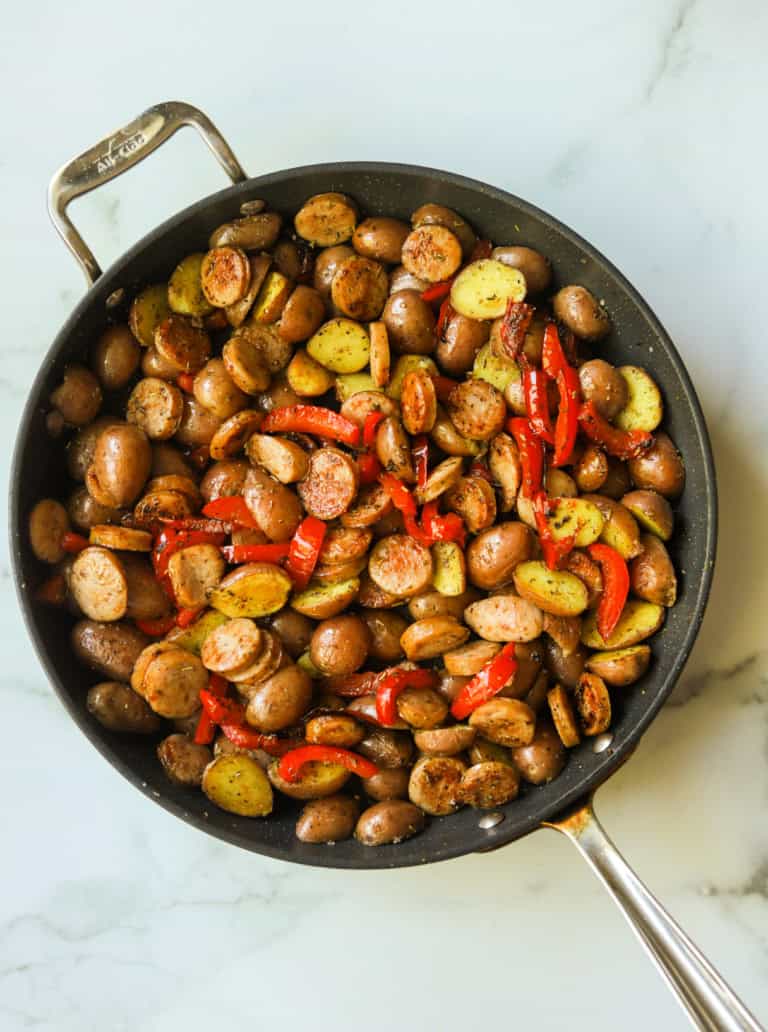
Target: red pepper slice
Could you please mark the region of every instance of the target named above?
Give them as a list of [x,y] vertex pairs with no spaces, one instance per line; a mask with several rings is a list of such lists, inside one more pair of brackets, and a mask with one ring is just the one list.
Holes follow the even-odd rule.
[[550,378],[555,379],[561,370],[569,366],[569,364],[562,346],[557,328],[554,323],[548,322],[545,329],[542,350],[542,367]]
[[557,373],[557,385],[560,399],[555,431],[553,466],[558,467],[568,464],[572,457],[578,433],[581,395],[579,375],[576,370],[566,364]]
[[651,433],[639,430],[623,431],[611,425],[600,415],[592,401],[588,401],[581,407],[578,417],[582,430],[591,440],[602,445],[609,454],[623,460],[637,457],[652,445],[653,437]]
[[203,514],[208,517],[232,523],[251,529],[260,529],[258,524],[242,496],[238,495],[223,496],[207,503],[202,510]]
[[261,428],[262,432],[302,432],[338,440],[353,447],[360,445],[361,430],[355,423],[338,413],[323,407],[307,405],[294,405],[281,407],[273,410],[266,416]]
[[518,302],[510,300],[507,305],[500,328],[499,336],[501,343],[508,358],[516,360],[522,349],[525,341],[525,337],[533,317],[534,307],[524,302]]
[[478,239],[472,252],[469,259],[470,262],[486,259],[490,257],[493,249],[493,245],[491,241],[487,239]]
[[437,677],[433,671],[420,668],[409,671],[397,667],[382,673],[379,678],[376,690],[376,706],[377,720],[384,726],[395,724],[398,717],[396,705],[397,697],[408,687],[420,688],[431,687],[436,683]]
[[231,723],[243,723],[245,719],[245,709],[243,705],[233,699],[226,698],[208,689],[201,689],[200,694],[200,700],[204,711],[214,724]]
[[342,765],[351,772],[363,778],[368,778],[379,772],[378,768],[370,761],[348,750],[336,747],[312,744],[293,749],[283,755],[279,762],[278,773],[285,781],[294,782],[300,780],[302,767],[309,762],[324,762]]
[[367,452],[360,455],[357,461],[360,484],[369,484],[377,481],[381,473],[383,468],[377,456],[372,452]]
[[438,341],[442,339],[442,335],[447,325],[453,317],[455,311],[450,302],[450,295],[442,303],[439,310],[435,328],[435,334]]
[[508,421],[507,426],[518,446],[522,469],[522,486],[523,496],[532,500],[542,488],[543,478],[544,454],[542,444],[533,433],[525,417],[511,417]]
[[549,499],[545,491],[539,491],[533,499],[534,514],[539,538],[546,565],[551,571],[559,568],[564,560],[573,549],[575,545],[575,534],[559,540],[553,537],[551,528],[547,519],[549,512]]
[[596,543],[589,546],[587,550],[590,557],[600,565],[603,579],[603,589],[598,606],[597,615],[597,626],[599,634],[606,641],[614,631],[626,603],[630,585],[630,577],[626,561],[614,548],[602,543]]
[[313,516],[308,516],[301,522],[289,544],[287,568],[293,579],[296,588],[303,589],[308,584],[317,563],[326,533],[327,527],[323,521]]
[[554,434],[550,416],[547,389],[547,377],[543,370],[529,366],[526,362],[523,374],[523,388],[526,409],[530,426],[536,436],[550,445],[554,445]]
[[[157,578],[162,581],[167,574],[168,562],[173,554],[183,548],[193,545],[209,543],[217,546],[222,544],[226,537],[225,533],[218,530],[213,532],[207,530],[182,528],[177,530],[174,526],[166,524],[156,537],[152,557],[153,564]],[[201,523],[214,522],[215,527],[221,525],[216,521],[197,521]],[[176,525],[187,521],[175,521]]]
[[363,433],[363,445],[369,449],[375,446],[377,431],[379,424],[386,418],[384,413],[380,411],[374,411],[367,415],[364,422]]
[[455,513],[450,513],[440,516],[439,511],[439,503],[436,499],[424,505],[422,511],[422,528],[428,539],[430,544],[439,541],[456,541],[463,549],[466,539],[466,529],[460,516]]
[[61,546],[64,551],[70,554],[77,554],[89,546],[89,540],[85,537],[79,534],[72,532],[66,532],[61,539]]
[[67,595],[67,587],[65,579],[62,574],[54,574],[40,585],[35,592],[35,598],[39,601],[47,604],[59,606],[65,603]]
[[227,562],[234,564],[256,562],[276,563],[285,558],[289,555],[289,542],[281,543],[250,545],[234,545],[224,546],[220,549]]
[[419,435],[414,439],[412,447],[412,454],[416,471],[418,489],[422,489],[426,486],[428,475],[429,438],[425,435]]
[[431,377],[434,386],[438,401],[445,403],[453,390],[460,382],[454,379],[438,374],[432,374]]
[[[215,729],[215,725],[206,711],[203,710],[198,721],[194,737],[195,744],[209,744],[213,740]],[[218,697],[223,697],[227,694],[228,684],[224,678],[217,674],[211,674],[209,678],[209,684],[208,691],[212,694]]]
[[515,656],[515,643],[508,643],[460,690],[451,707],[451,713],[458,720],[462,720],[484,703],[496,696],[507,684],[516,671],[518,666]]
[[244,724],[238,723],[225,723],[220,724],[220,729],[227,739],[240,748],[250,750],[260,749],[269,754],[278,757],[284,755],[288,752],[296,750],[297,746],[296,740],[280,739],[277,735],[261,733]]
[[417,507],[415,500],[408,489],[398,477],[388,472],[382,472],[379,477],[379,482],[396,507],[406,516],[416,517]]
[[403,517],[405,530],[408,535],[413,538],[425,547],[430,547],[434,542],[434,538],[420,526],[415,516],[404,512]]
[[176,626],[176,618],[173,614],[168,616],[150,620],[134,620],[136,627],[145,634],[151,637],[160,637],[166,634]]
[[421,299],[428,303],[440,301],[449,296],[454,277],[450,279],[434,283],[424,290],[421,294]]
[[175,622],[178,627],[183,628],[188,627],[196,621],[205,607],[195,607],[193,608],[183,608],[178,611]]
[[187,373],[180,373],[176,378],[177,385],[184,391],[189,394],[193,394],[193,389],[195,377],[193,374]]

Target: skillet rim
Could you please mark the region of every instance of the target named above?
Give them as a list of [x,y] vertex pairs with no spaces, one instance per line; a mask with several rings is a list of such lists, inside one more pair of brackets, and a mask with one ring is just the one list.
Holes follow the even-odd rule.
[[[672,340],[644,298],[608,258],[567,225],[524,199],[478,180],[430,167],[388,162],[332,162],[301,166],[257,176],[205,196],[159,224],[114,261],[79,301],[44,356],[29,391],[17,432],[10,474],[9,509],[9,537],[14,584],[24,622],[41,665],[70,717],[106,760],[147,797],[187,823],[223,841],[271,858],[318,867],[374,870],[423,865],[505,845],[537,829],[543,821],[551,821],[594,791],[628,758],[670,694],[692,650],[701,625],[712,584],[718,528],[717,490],[712,449],[701,405],[685,365]],[[476,827],[474,836],[442,840],[422,850],[419,836],[397,845],[364,849],[363,855],[339,856],[340,848],[302,844],[290,852],[269,843],[258,842],[221,823],[216,826],[158,791],[119,756],[101,730],[67,690],[47,650],[30,594],[25,589],[21,553],[26,546],[25,515],[21,510],[20,466],[32,425],[48,375],[89,307],[104,303],[125,266],[152,247],[180,223],[220,201],[246,199],[261,187],[277,186],[288,180],[324,175],[327,179],[350,174],[365,177],[408,175],[445,183],[514,207],[555,234],[564,237],[589,257],[643,316],[673,365],[683,396],[676,404],[690,415],[690,427],[702,461],[703,481],[695,486],[703,491],[704,514],[701,553],[702,568],[699,580],[686,589],[692,594],[691,615],[669,672],[619,747],[606,749],[591,771],[578,777],[572,786],[528,816],[505,820],[487,832]]]

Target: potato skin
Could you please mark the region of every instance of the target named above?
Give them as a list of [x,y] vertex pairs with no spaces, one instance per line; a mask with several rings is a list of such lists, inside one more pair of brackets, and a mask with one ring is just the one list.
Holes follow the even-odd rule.
[[368,796],[377,801],[383,801],[391,799],[406,799],[408,794],[409,769],[405,767],[382,769],[376,774],[369,778],[361,780],[362,787]]
[[514,748],[511,754],[514,765],[525,780],[536,785],[547,783],[557,777],[564,767],[566,757],[565,750],[559,737],[553,727],[547,723],[539,721],[533,738],[530,743]]
[[152,457],[149,441],[145,433],[137,427],[127,423],[108,426],[98,437],[91,466],[101,491],[112,500],[114,506],[127,506],[134,502],[141,491],[149,475]]
[[601,677],[606,684],[617,687],[624,687],[633,683],[643,676],[649,667],[651,656],[651,650],[648,645],[642,644],[620,650],[597,652],[591,654],[585,664],[587,669]]
[[92,353],[91,362],[93,370],[105,390],[118,390],[126,385],[138,367],[141,355],[140,347],[127,325],[115,325],[107,328],[98,339]]
[[534,535],[531,528],[520,522],[508,521],[489,528],[481,532],[469,543],[466,553],[468,577],[473,584],[484,590],[494,590],[511,582],[514,569],[519,563],[530,559],[533,554]]
[[589,341],[595,341],[604,337],[610,332],[611,324],[607,314],[587,288],[579,285],[568,285],[558,291],[553,300],[553,307],[556,317],[566,325],[577,337]]
[[405,800],[393,799],[380,802],[366,809],[360,817],[355,828],[355,837],[364,846],[376,846],[398,843],[414,835],[423,829],[425,821],[423,812],[415,805]]
[[628,399],[628,392],[626,382],[616,368],[602,359],[592,359],[579,367],[579,378],[584,401],[592,401],[599,413],[607,420],[613,420],[626,404]]
[[350,674],[359,669],[365,661],[370,647],[371,637],[368,627],[361,617],[354,614],[345,614],[321,622],[314,631],[310,644],[310,657],[317,668],[327,676]]
[[342,795],[335,795],[309,801],[302,810],[296,825],[296,836],[301,842],[321,844],[341,841],[350,837],[353,833],[359,812],[359,805],[355,799]]
[[213,758],[210,750],[207,746],[198,744],[192,741],[184,734],[176,733],[167,737],[158,745],[157,755],[169,780],[178,785],[193,787],[201,785],[204,771]]
[[384,307],[381,318],[386,327],[390,346],[394,352],[401,353],[429,355],[435,350],[435,318],[431,308],[415,290],[400,290],[390,295]]
[[664,544],[659,538],[651,534],[641,536],[642,552],[630,563],[630,586],[635,595],[646,601],[669,607],[674,605],[677,597],[677,579],[674,567]]
[[522,272],[525,278],[529,294],[535,294],[540,293],[547,289],[551,281],[552,273],[551,263],[548,258],[534,249],[524,246],[518,245],[495,247],[492,252],[491,257]]
[[675,498],[682,492],[685,481],[685,470],[682,459],[673,442],[665,432],[659,432],[654,435],[654,444],[638,458],[630,459],[628,464],[629,472],[633,482],[637,488],[654,490],[659,494],[667,498]]
[[86,699],[86,707],[102,726],[113,732],[149,735],[157,733],[162,728],[162,721],[150,708],[144,700],[126,684],[118,681],[109,681],[96,684],[89,689]]
[[644,528],[654,533],[663,541],[668,541],[672,535],[674,524],[674,516],[670,505],[666,498],[651,489],[639,489],[627,493],[621,498],[621,502]]
[[455,313],[447,322],[436,350],[436,359],[447,375],[455,377],[461,376],[472,368],[476,356],[481,347],[487,342],[490,334],[490,324]]
[[92,421],[98,414],[102,401],[102,392],[95,375],[89,370],[81,366],[72,365],[65,370],[61,384],[53,391],[50,397],[51,404],[60,412],[66,423],[76,426],[82,426]]
[[131,624],[118,622],[108,624],[86,619],[79,622],[73,628],[71,638],[74,652],[83,663],[92,669],[116,681],[125,682],[129,680],[137,658],[149,642],[148,638]]
[[358,254],[370,259],[391,264],[400,263],[403,243],[410,232],[410,227],[400,220],[383,216],[369,217],[359,223],[353,235],[352,244]]
[[312,683],[308,674],[301,668],[293,664],[278,671],[258,686],[250,697],[246,711],[246,720],[251,726],[264,733],[277,732],[297,722],[309,707],[312,695]]

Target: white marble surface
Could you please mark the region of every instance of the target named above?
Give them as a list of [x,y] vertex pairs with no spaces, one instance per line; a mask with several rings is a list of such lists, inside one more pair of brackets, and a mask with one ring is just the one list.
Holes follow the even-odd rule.
[[[82,277],[47,223],[43,200],[48,177],[60,163],[151,103],[175,97],[201,105],[218,122],[251,174],[321,160],[383,158],[454,169],[511,189],[570,223],[614,259],[645,295],[677,341],[697,385],[711,426],[719,470],[722,528],[716,583],[705,626],[679,689],[630,762],[600,793],[599,810],[627,857],[763,1020],[768,1020],[768,753],[765,548],[768,353],[761,304],[768,215],[765,186],[766,6],[758,1],[671,0],[469,4],[424,3],[260,5],[233,0],[192,14],[194,4],[135,1],[129,8],[89,3],[11,5],[0,36],[0,84],[5,101],[0,250],[4,319],[0,397],[4,472],[20,410],[37,363],[83,288]],[[368,875],[296,868],[238,851],[199,834],[144,800],[90,748],[53,697],[26,641],[4,558],[0,578],[3,722],[0,881],[0,1027],[5,1030],[204,1030],[221,1021],[329,1032],[353,1027],[458,1030],[536,1021],[541,1029],[683,1029],[685,1020],[610,903],[565,841],[544,831],[506,850],[423,869]],[[163,216],[221,185],[220,174],[192,134],[183,134],[152,161],[76,207],[77,219],[105,265]]]

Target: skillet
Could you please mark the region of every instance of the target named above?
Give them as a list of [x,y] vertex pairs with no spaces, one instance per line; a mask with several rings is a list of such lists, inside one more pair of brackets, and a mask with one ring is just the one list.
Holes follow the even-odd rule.
[[[593,866],[697,1027],[711,1029],[760,1029],[758,1024],[681,930],[633,874],[598,823],[591,806],[591,794],[629,756],[671,692],[693,646],[709,594],[716,548],[717,502],[713,460],[705,422],[695,391],[677,350],[645,301],[604,256],[562,223],[519,198],[482,183],[442,171],[388,163],[339,163],[301,167],[248,179],[228,144],[203,112],[184,103],[170,102],[155,106],[62,168],[52,179],[48,206],[55,226],[83,268],[91,286],[52,343],[32,386],[18,431],[10,489],[11,549],[18,597],[31,638],[52,685],[72,718],[104,757],[148,797],[187,822],[223,840],[267,856],[309,865],[369,869],[419,865],[500,847],[544,825],[567,834]],[[526,243],[550,257],[560,283],[580,282],[606,303],[614,328],[601,353],[613,362],[648,366],[666,397],[665,427],[684,455],[688,484],[676,510],[676,533],[669,547],[676,569],[682,572],[678,601],[655,640],[654,664],[648,676],[617,700],[611,731],[572,750],[565,771],[552,783],[523,791],[517,800],[495,812],[481,814],[466,807],[448,819],[433,820],[422,834],[397,845],[367,848],[350,839],[330,848],[301,842],[294,835],[296,811],[287,799],[279,815],[257,822],[213,809],[202,794],[173,785],[163,775],[151,746],[103,729],[85,710],[86,678],[69,645],[70,624],[61,612],[35,604],[28,589],[41,575],[25,539],[28,514],[37,498],[64,493],[63,443],[50,440],[45,424],[48,396],[69,362],[86,359],[90,343],[142,285],[166,279],[182,254],[205,249],[212,229],[239,214],[241,203],[262,197],[272,209],[289,214],[309,196],[326,190],[351,194],[364,211],[403,218],[423,203],[434,202],[456,209],[483,235],[501,243]],[[196,127],[234,184],[190,206],[153,230],[104,272],[66,214],[68,202],[130,169],[186,124]]]

